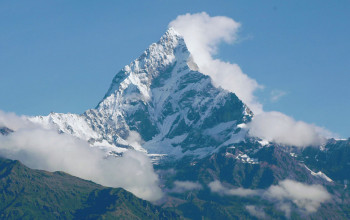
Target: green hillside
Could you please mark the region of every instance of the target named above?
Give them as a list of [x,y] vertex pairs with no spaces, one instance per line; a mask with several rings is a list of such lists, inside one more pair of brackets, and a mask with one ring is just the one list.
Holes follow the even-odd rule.
[[31,169],[16,161],[0,158],[0,219],[178,219],[177,215],[169,211],[165,210],[137,197],[125,190],[120,188],[109,188],[101,186],[92,182],[81,179],[62,172],[49,172]]

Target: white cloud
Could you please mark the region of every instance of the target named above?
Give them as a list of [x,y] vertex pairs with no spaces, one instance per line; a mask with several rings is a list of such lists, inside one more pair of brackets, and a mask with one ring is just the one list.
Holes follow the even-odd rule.
[[180,15],[168,25],[172,27],[182,35],[183,35],[187,46],[192,55],[195,62],[198,65],[201,72],[211,77],[214,84],[234,93],[256,113],[261,112],[263,108],[254,95],[254,91],[261,87],[255,80],[244,74],[238,65],[212,58],[217,52],[218,45],[223,42],[228,43],[234,43],[237,39],[237,34],[240,24],[232,19],[224,16],[220,16],[210,17],[207,13],[203,12],[201,13]]
[[0,136],[0,155],[10,159],[19,160],[30,168],[47,170],[48,171],[63,171],[78,177],[96,182],[105,186],[125,188],[141,198],[153,201],[160,199],[162,195],[161,189],[158,186],[158,177],[154,172],[150,159],[144,153],[128,150],[122,157],[116,158],[111,156],[107,158],[105,153],[99,149],[93,148],[86,142],[65,134],[59,134],[54,130],[44,129],[40,127],[33,125],[29,122],[12,114],[7,117],[7,113],[1,113],[0,123],[17,131],[7,136]]
[[263,210],[263,209],[253,205],[249,205],[245,206],[245,207],[249,213],[253,216],[257,217],[259,219],[266,219],[267,217],[264,211]]
[[140,151],[146,153],[148,152],[143,148],[142,149],[141,143],[142,145],[143,141],[139,133],[135,131],[131,131],[130,130],[129,135],[126,141],[127,141],[129,145],[133,147],[135,150]]
[[287,145],[291,145],[299,147],[312,146],[317,146],[322,144],[325,140],[325,136],[329,136],[329,132],[322,128],[300,121],[296,121],[292,118],[279,112],[266,112],[255,116],[252,121],[248,125],[250,135],[264,139],[281,144]]
[[[294,203],[298,208],[298,210],[307,213],[311,213],[316,212],[320,205],[330,199],[331,199],[331,196],[323,186],[317,184],[311,185],[306,184],[292,180],[287,179],[282,181],[281,181],[276,185],[271,185],[268,189],[264,190],[256,190],[239,188],[231,189],[222,185],[220,181],[217,180],[210,183],[208,185],[212,192],[219,193],[220,195],[239,196],[243,197],[250,196],[260,196],[276,204],[277,208],[285,212],[286,216],[290,215],[292,208],[291,203]],[[252,206],[246,209],[253,215],[258,213],[256,208]]]
[[174,184],[174,188],[169,191],[171,192],[182,193],[188,191],[198,190],[202,189],[202,185],[197,182],[185,181],[175,181]]
[[290,208],[286,202],[287,201],[291,201],[301,210],[307,213],[311,213],[316,212],[322,203],[330,199],[332,197],[323,186],[319,185],[309,185],[287,179],[287,180],[282,181],[277,185],[270,186],[268,190],[264,192],[263,196],[270,199],[276,199],[281,207],[279,207],[287,212],[285,213],[289,216]]
[[272,90],[270,94],[270,98],[271,102],[276,102],[281,99],[281,98],[287,94],[285,91],[279,90]]
[[259,195],[259,191],[258,190],[246,189],[239,187],[241,188],[230,189],[222,185],[220,181],[216,180],[208,184],[211,191],[214,192],[218,193],[222,195],[241,196],[250,196]]
[[0,127],[5,127],[9,128],[13,130],[16,130],[20,128],[27,127],[38,127],[26,120],[24,116],[18,116],[14,113],[10,113],[4,112],[1,110],[0,111]]

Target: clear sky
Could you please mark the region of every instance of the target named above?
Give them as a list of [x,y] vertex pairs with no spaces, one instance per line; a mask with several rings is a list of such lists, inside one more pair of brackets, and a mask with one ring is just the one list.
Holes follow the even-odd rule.
[[2,0],[0,6],[0,110],[29,115],[45,115],[52,111],[57,112],[81,113],[90,108],[94,108],[106,92],[115,73],[138,56],[153,42],[157,41],[166,30],[169,22],[181,14],[205,12],[212,16],[222,15],[229,17],[242,24],[238,43],[231,45],[222,45],[217,56],[221,59],[238,64],[246,74],[258,81],[265,88],[255,93],[263,104],[266,111],[276,110],[301,120],[324,127],[344,137],[350,136],[350,0],[328,1],[315,0],[311,1],[238,1],[218,0],[214,1],[194,0],[107,1],[72,1],[68,0],[52,1],[8,1]]

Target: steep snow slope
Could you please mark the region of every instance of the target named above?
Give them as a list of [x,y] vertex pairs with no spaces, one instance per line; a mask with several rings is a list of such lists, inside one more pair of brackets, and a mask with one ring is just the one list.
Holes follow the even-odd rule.
[[[252,114],[248,107],[234,94],[219,88],[214,87],[210,78],[198,71],[198,67],[193,61],[183,39],[174,29],[170,28],[161,38],[159,42],[153,44],[137,59],[116,74],[108,91],[105,96],[95,109],[91,109],[80,115],[52,113],[47,116],[38,116],[29,119],[48,127],[53,127],[62,132],[70,134],[87,141],[93,146],[101,147],[111,153],[120,153],[129,148],[147,152],[151,154],[165,154],[169,156],[178,158],[187,155],[204,156],[222,146],[227,146],[243,139],[246,131],[237,125],[250,121]],[[142,139],[142,147],[138,144],[140,140],[139,134]]]

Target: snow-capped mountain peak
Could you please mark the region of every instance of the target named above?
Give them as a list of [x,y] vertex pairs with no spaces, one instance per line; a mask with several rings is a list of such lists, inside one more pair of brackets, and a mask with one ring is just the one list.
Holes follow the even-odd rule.
[[176,32],[173,28],[169,28],[166,33],[162,36],[160,40],[156,43],[151,44],[148,49],[146,49],[142,55],[128,65],[127,65],[120,71],[116,74],[108,91],[105,96],[105,98],[109,96],[119,89],[124,88],[131,84],[137,86],[144,96],[149,98],[146,87],[149,87],[153,79],[163,72],[163,71],[167,66],[175,61],[180,62],[187,61],[190,55],[185,44],[182,36]]
[[[188,154],[202,156],[220,147],[235,143],[245,135],[244,131],[237,125],[249,121],[252,115],[246,105],[241,102],[235,94],[213,86],[210,77],[198,72],[198,68],[188,50],[183,37],[170,27],[157,43],[151,44],[142,55],[118,72],[112,81],[111,85],[104,97],[95,109],[91,109],[80,115],[68,115],[54,113],[44,117],[35,117],[30,120],[49,126],[54,126],[62,132],[71,134],[87,141],[93,146],[104,148],[111,152],[122,152],[129,148],[134,148],[153,154],[165,154],[178,157]],[[144,141],[141,147],[130,146],[130,139],[136,131]]]

